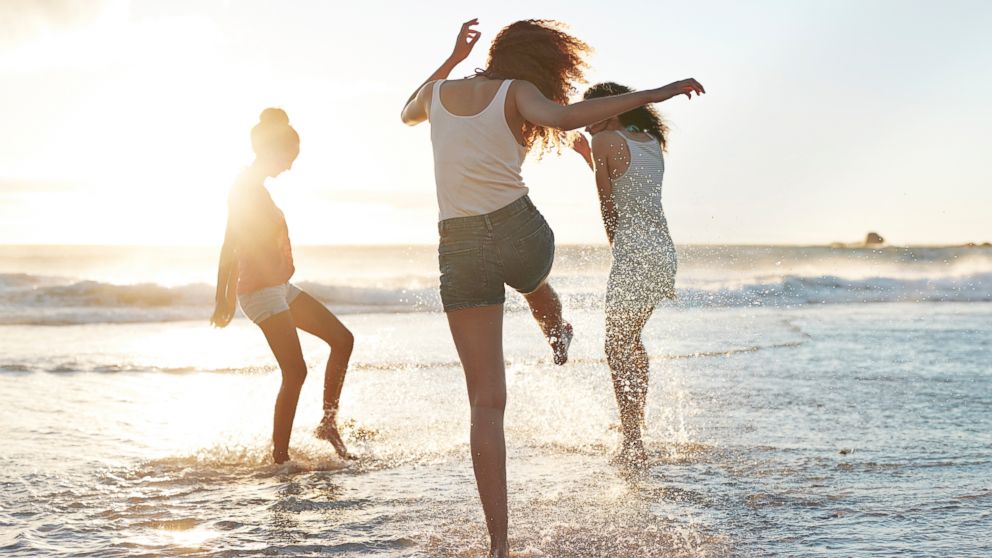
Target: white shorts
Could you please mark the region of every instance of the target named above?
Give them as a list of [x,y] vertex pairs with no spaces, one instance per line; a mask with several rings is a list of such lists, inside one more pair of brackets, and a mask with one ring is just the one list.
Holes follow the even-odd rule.
[[257,324],[277,314],[289,310],[289,306],[302,291],[297,287],[289,283],[260,289],[249,293],[239,294],[238,299],[242,310],[247,317]]

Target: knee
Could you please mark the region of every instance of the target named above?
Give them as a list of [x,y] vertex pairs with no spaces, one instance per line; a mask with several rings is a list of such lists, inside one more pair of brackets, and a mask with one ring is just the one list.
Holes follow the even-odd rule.
[[350,356],[353,350],[355,338],[351,331],[346,329],[342,335],[337,339],[329,343],[333,354],[334,353],[346,356]]
[[299,366],[293,366],[283,371],[282,387],[284,389],[301,390],[307,376],[307,369],[305,365]]
[[483,390],[479,393],[474,393],[470,399],[471,405],[473,409],[480,409],[504,411],[506,403],[506,394],[505,387],[501,389],[497,389]]
[[608,336],[605,345],[605,353],[607,358],[607,362],[610,367],[614,369],[621,367],[628,361],[630,351],[625,340],[621,338]]

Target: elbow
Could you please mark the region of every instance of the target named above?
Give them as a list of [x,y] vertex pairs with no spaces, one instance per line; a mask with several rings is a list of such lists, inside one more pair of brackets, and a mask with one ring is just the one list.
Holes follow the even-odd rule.
[[412,110],[410,106],[406,106],[401,112],[400,119],[402,123],[408,126],[414,126],[426,120],[426,115],[417,114],[416,110]]
[[585,126],[587,123],[582,121],[579,117],[567,109],[555,118],[553,128],[563,131],[571,131]]

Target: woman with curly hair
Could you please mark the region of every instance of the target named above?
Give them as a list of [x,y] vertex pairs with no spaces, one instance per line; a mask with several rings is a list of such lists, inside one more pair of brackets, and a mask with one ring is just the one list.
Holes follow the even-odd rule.
[[556,363],[565,363],[572,328],[562,318],[560,301],[547,282],[554,256],[554,235],[540,212],[533,206],[519,171],[529,149],[540,153],[560,146],[567,132],[653,102],[659,102],[681,94],[703,94],[703,87],[691,78],[656,89],[567,105],[569,95],[582,78],[588,46],[550,21],[532,20],[518,21],[501,30],[490,47],[487,67],[467,79],[445,80],[453,68],[468,56],[480,36],[474,19],[462,25],[452,54],[411,96],[402,112],[402,120],[410,126],[430,120],[439,208],[439,258],[441,299],[465,374],[471,408],[470,441],[475,474],[490,537],[490,557],[508,556],[505,445],[503,422],[506,394],[502,338],[504,284],[524,294],[533,314],[552,347]]
[[323,400],[324,416],[314,435],[331,443],[340,457],[349,457],[336,425],[337,408],[354,341],[352,334],[322,303],[289,282],[295,270],[286,220],[265,187],[265,181],[290,169],[299,153],[300,140],[283,109],[269,108],[261,112],[260,121],[251,131],[251,141],[256,160],[237,178],[229,194],[228,223],[219,261],[215,308],[211,321],[217,328],[229,325],[238,302],[245,315],[261,328],[281,370],[282,382],[276,401],[273,424],[273,461],[280,464],[289,460],[288,448],[298,401],[307,370],[300,344],[297,328],[319,337],[329,345],[331,352],[325,371]]
[[[619,410],[624,440],[616,460],[620,465],[641,466],[646,457],[641,435],[648,384],[649,360],[640,335],[656,305],[664,299],[674,297],[674,284],[677,267],[677,256],[662,207],[663,153],[667,144],[667,126],[653,107],[642,106],[587,126],[585,130],[593,136],[591,146],[580,134],[572,147],[584,157],[594,171],[602,217],[613,258],[606,292],[606,353]],[[593,85],[584,93],[584,99],[595,99],[631,93],[631,88],[610,82]]]

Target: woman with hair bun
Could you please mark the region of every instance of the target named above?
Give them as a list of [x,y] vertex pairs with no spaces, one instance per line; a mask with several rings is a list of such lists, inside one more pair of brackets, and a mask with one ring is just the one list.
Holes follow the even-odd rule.
[[255,160],[238,177],[230,191],[228,203],[228,221],[219,263],[215,309],[210,323],[224,328],[232,319],[238,302],[247,317],[260,327],[281,369],[282,383],[276,400],[273,425],[273,459],[278,464],[289,460],[288,448],[299,396],[307,371],[296,328],[321,338],[331,347],[325,373],[323,399],[324,416],[315,434],[331,443],[341,458],[349,457],[337,428],[336,417],[340,396],[353,345],[353,334],[321,303],[289,282],[295,270],[286,220],[265,187],[265,180],[290,169],[299,153],[300,141],[285,112],[277,108],[267,108],[261,113],[259,123],[250,131]]
[[400,116],[408,126],[430,121],[439,211],[439,243],[440,295],[466,379],[471,409],[470,443],[474,470],[490,537],[490,556],[504,558],[509,553],[505,443],[503,423],[506,393],[502,338],[505,284],[523,294],[551,346],[556,364],[565,362],[572,330],[562,317],[561,303],[547,282],[554,258],[554,234],[531,200],[520,173],[527,151],[543,152],[561,145],[567,132],[609,118],[635,108],[681,95],[703,94],[702,85],[690,78],[655,89],[569,104],[569,96],[582,79],[588,45],[566,32],[558,22],[543,20],[520,20],[502,29],[491,44],[486,68],[466,79],[446,80],[455,67],[469,55],[480,36],[475,19],[462,24],[452,55],[411,95]]

